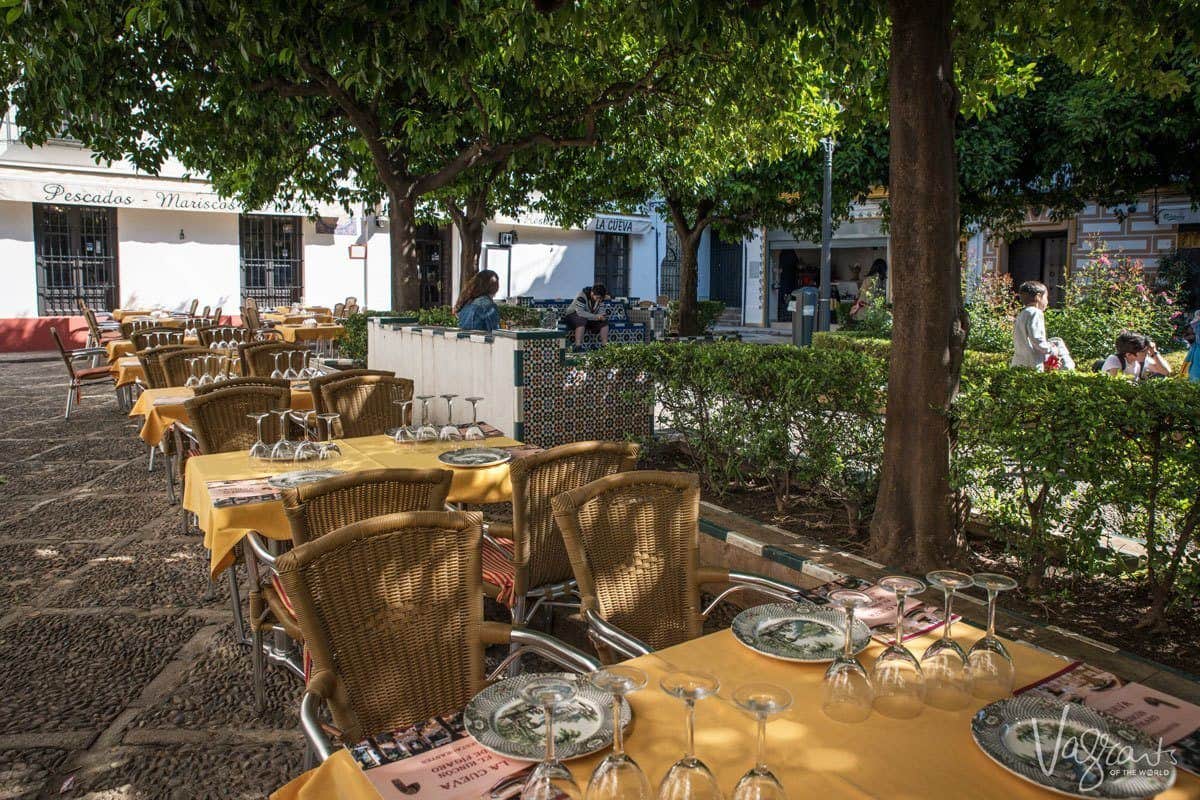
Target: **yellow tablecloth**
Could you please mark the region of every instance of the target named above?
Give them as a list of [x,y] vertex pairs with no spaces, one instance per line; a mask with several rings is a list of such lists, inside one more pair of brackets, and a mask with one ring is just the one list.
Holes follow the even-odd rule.
[[[278,324],[287,322],[290,319],[304,318],[307,314],[276,313],[270,312],[261,315],[263,320]],[[315,319],[318,323],[333,323],[333,316],[326,312],[311,312],[311,318]]]
[[[136,352],[132,341],[127,339],[117,339],[108,341],[105,345],[108,361],[110,364],[120,357],[134,355]],[[182,343],[189,346],[199,346],[199,339],[195,336],[185,336]]]
[[111,311],[112,317],[119,322],[128,317],[141,316],[147,316],[151,314],[152,309],[124,309],[118,308]]
[[118,358],[108,367],[114,376],[117,388],[137,382],[146,383],[144,370],[137,356],[123,356]]
[[313,327],[306,327],[298,325],[279,325],[275,327],[281,334],[284,341],[291,343],[299,341],[330,340],[340,338],[345,331],[344,326],[337,324],[326,324]]
[[[862,724],[841,724],[828,719],[820,710],[824,665],[799,665],[768,658],[743,648],[727,630],[631,661],[649,674],[647,688],[630,696],[634,722],[625,742],[628,753],[643,768],[654,788],[684,749],[684,705],[657,688],[663,675],[675,669],[698,669],[713,673],[722,681],[718,696],[698,702],[696,714],[696,754],[711,768],[727,798],[741,775],[754,765],[755,724],[730,699],[738,686],[750,682],[769,682],[785,686],[795,698],[790,710],[768,722],[768,763],[791,798],[926,800],[930,798],[994,798],[998,800],[1045,799],[1058,796],[1014,776],[995,764],[976,746],[970,732],[970,719],[985,701],[975,701],[959,713],[926,708],[915,720],[897,720],[874,714]],[[362,772],[348,769],[355,764],[346,750],[273,793],[272,800],[297,800],[320,797],[379,800],[379,795]],[[1017,666],[1017,685],[1026,685],[1048,676],[1069,663],[1064,659],[1017,643],[1008,644]],[[1166,799],[1200,798],[1200,779],[1180,770],[1175,787],[1158,797]],[[582,787],[603,754],[569,762],[570,769]],[[983,633],[960,625],[954,636],[965,648]],[[868,669],[884,646],[873,642],[861,658]],[[928,635],[908,643],[919,654],[934,638]]]
[[[332,310],[328,307],[318,306],[303,306],[300,313],[330,314]],[[292,306],[278,306],[268,313],[273,313],[283,315],[292,313]]]
[[[210,551],[210,575],[214,578],[233,562],[232,551],[249,530],[257,530],[271,539],[290,540],[290,530],[280,501],[218,508],[213,507],[206,484],[210,481],[231,480],[266,475],[261,467],[250,465],[246,451],[193,457],[187,461],[183,499],[184,508],[196,514],[200,527],[205,533],[205,545]],[[328,464],[329,468],[351,471],[385,468],[449,468],[437,460],[437,455],[445,450],[463,447],[462,443],[440,443],[398,445],[385,435],[339,440],[344,457]],[[474,504],[504,502],[512,497],[508,464],[478,469],[455,469],[449,497],[449,502]],[[520,444],[512,439],[498,437],[486,440],[489,446],[502,447]]]
[[[195,395],[193,389],[186,387],[171,387],[159,389],[148,389],[142,392],[130,411],[128,416],[141,416],[145,418],[139,437],[150,446],[156,446],[161,442],[166,431],[176,421],[190,425],[190,420],[183,402]],[[292,389],[290,406],[297,410],[313,410],[313,401],[311,391]]]

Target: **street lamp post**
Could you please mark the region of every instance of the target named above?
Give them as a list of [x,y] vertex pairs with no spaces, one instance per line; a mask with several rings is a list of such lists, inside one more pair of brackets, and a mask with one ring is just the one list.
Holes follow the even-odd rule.
[[822,212],[822,242],[818,310],[816,329],[820,331],[830,331],[831,311],[831,267],[832,211],[832,164],[835,141],[831,136],[822,140],[825,155]]

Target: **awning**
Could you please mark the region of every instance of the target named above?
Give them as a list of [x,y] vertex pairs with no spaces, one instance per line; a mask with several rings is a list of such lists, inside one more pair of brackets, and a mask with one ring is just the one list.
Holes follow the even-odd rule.
[[556,221],[539,212],[523,212],[514,216],[498,214],[489,221],[490,225],[503,226],[552,228],[558,230],[583,230],[634,235],[641,235],[649,232],[653,229],[650,220],[644,217],[621,215],[599,215],[587,221],[581,228],[565,228]]
[[0,166],[0,200],[23,202],[97,206],[172,211],[186,211],[216,213],[253,213],[295,215],[306,213],[302,209],[294,208],[277,209],[271,208],[248,212],[240,203],[220,197],[207,182],[146,176],[84,172],[69,172],[11,166]]

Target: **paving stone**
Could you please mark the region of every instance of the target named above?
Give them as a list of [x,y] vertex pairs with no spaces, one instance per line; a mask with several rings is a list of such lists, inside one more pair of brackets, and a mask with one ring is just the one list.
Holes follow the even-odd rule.
[[59,749],[31,749],[29,750],[8,750],[0,751],[0,797],[4,800],[32,800],[40,795],[57,770],[66,759],[68,751]]
[[14,606],[28,604],[51,588],[56,580],[79,568],[90,558],[99,554],[102,548],[96,544],[87,542],[36,541],[21,542],[0,544],[0,614],[6,613]]
[[37,456],[55,450],[61,450],[69,446],[65,443],[56,442],[38,438],[29,438],[27,439],[0,439],[0,462],[14,462]]
[[13,463],[0,463],[0,475],[3,479],[3,490],[6,497],[48,496],[71,492],[94,480],[117,465],[111,462],[86,462],[68,461],[44,462],[37,459]]
[[145,492],[140,495],[118,495],[82,494],[67,498],[55,499],[38,506],[23,516],[0,523],[0,539],[72,539],[94,541],[102,541],[136,532],[150,520],[158,517],[166,503],[155,494]]
[[0,734],[90,729],[102,730],[131,702],[195,632],[200,623],[183,615],[140,616],[129,613],[103,613],[95,614],[35,614],[0,629]]
[[182,682],[157,704],[143,711],[132,725],[137,728],[173,728],[225,730],[247,728],[295,731],[299,723],[297,715],[303,686],[299,679],[279,666],[268,665],[266,672],[264,712],[260,715],[255,712],[252,678],[252,660],[249,650],[234,643],[231,627],[226,625],[193,663]]
[[90,461],[96,460],[113,461],[137,460],[145,467],[148,448],[137,435],[136,430],[141,429],[136,427],[128,432],[124,431],[116,432],[111,436],[94,436],[72,440],[68,445],[51,450],[39,459],[46,461],[58,461],[67,460]]
[[82,800],[129,800],[133,798],[152,798],[156,800],[247,800],[263,798],[303,770],[303,747],[290,742],[277,744],[248,744],[217,746],[193,745],[174,745],[167,747],[125,747],[113,752],[102,766],[77,771],[75,787],[68,796]]
[[111,606],[150,610],[168,607],[186,609],[228,602],[227,582],[220,582],[209,592],[208,569],[208,554],[199,539],[177,537],[171,540],[141,541],[122,547],[119,551],[94,554],[80,565],[82,569],[70,577],[65,585],[51,594],[44,604],[54,608]]
[[[152,494],[158,502],[158,508],[165,506],[165,480],[163,459],[157,458],[154,471],[149,471],[144,448],[139,457],[132,458],[122,464],[112,464],[109,472],[89,487],[91,491]],[[131,438],[136,438],[136,434],[131,434]]]

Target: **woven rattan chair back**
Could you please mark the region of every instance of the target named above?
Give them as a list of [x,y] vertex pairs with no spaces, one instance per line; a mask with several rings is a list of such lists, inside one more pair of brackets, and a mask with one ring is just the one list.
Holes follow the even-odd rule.
[[298,545],[320,537],[340,528],[372,517],[411,511],[443,511],[450,488],[453,473],[449,470],[396,468],[360,471],[283,491],[282,500],[291,530],[293,542]]
[[294,352],[302,349],[299,345],[280,342],[254,342],[241,344],[238,348],[241,361],[243,375],[249,377],[269,377],[275,369],[275,353]]
[[556,495],[576,489],[604,477],[633,469],[637,462],[638,446],[633,443],[598,441],[565,444],[512,462],[510,473],[513,492],[513,514],[514,560],[520,565],[527,565],[527,571],[518,570],[516,591],[522,594],[530,588],[569,580],[572,576],[571,566],[555,521],[550,500]]
[[188,316],[196,316],[196,311],[199,305],[199,301],[198,298],[194,298],[191,302],[186,312]]
[[346,438],[382,434],[389,429],[404,424],[403,408],[396,401],[412,400],[413,394],[413,382],[408,379],[384,375],[360,375],[325,384],[322,388],[323,404],[326,412],[340,414],[341,435]]
[[276,565],[316,665],[308,685],[323,694],[345,741],[355,742],[370,734],[402,728],[450,709],[462,707],[484,684],[481,570],[481,517],[478,513],[412,512],[372,518],[338,530],[296,548],[280,557]]
[[247,299],[247,304],[243,309],[243,322],[250,330],[258,330],[263,327],[261,319],[256,305],[251,305],[251,299]]
[[702,635],[702,618],[698,582],[699,481],[694,474],[654,471],[632,471],[604,478],[554,498],[552,502],[585,607],[594,608],[606,620],[658,650]]
[[182,330],[173,328],[161,327],[156,327],[145,330],[134,332],[128,337],[133,344],[135,350],[142,350],[152,347],[157,347],[170,344],[183,344],[184,334]]
[[218,305],[213,311],[209,318],[213,324],[220,325],[223,315],[223,307]]
[[166,388],[174,385],[168,382],[162,366],[162,359],[166,356],[176,352],[192,349],[185,345],[177,344],[146,348],[137,352],[137,356],[142,366],[148,387],[152,389]]
[[247,414],[287,408],[290,400],[290,392],[287,388],[270,386],[240,386],[211,392],[188,399],[184,403],[201,454],[248,450],[257,439],[257,425]]
[[82,312],[92,340],[98,345],[101,341],[102,333],[95,312],[86,306],[80,298],[79,302],[82,308]]
[[146,331],[158,327],[157,321],[152,319],[137,319],[133,320],[122,320],[120,323],[122,338],[131,339],[135,332]]
[[201,347],[187,346],[166,354],[160,358],[162,377],[167,387],[185,386],[189,377],[192,373],[190,359],[209,357],[218,355],[215,351]]
[[194,396],[200,396],[219,390],[251,386],[276,388],[281,389],[290,389],[290,384],[288,380],[256,377],[235,377],[226,380],[194,387]]
[[368,375],[377,375],[394,377],[394,372],[383,370],[361,369],[351,369],[331,372],[328,374],[314,377],[309,380],[310,390],[313,396],[314,408],[318,413],[325,413],[326,407],[323,396],[324,387],[332,383],[341,381],[350,378]]
[[345,302],[339,302],[334,305],[332,312],[332,315],[336,318],[340,318],[344,316]]

